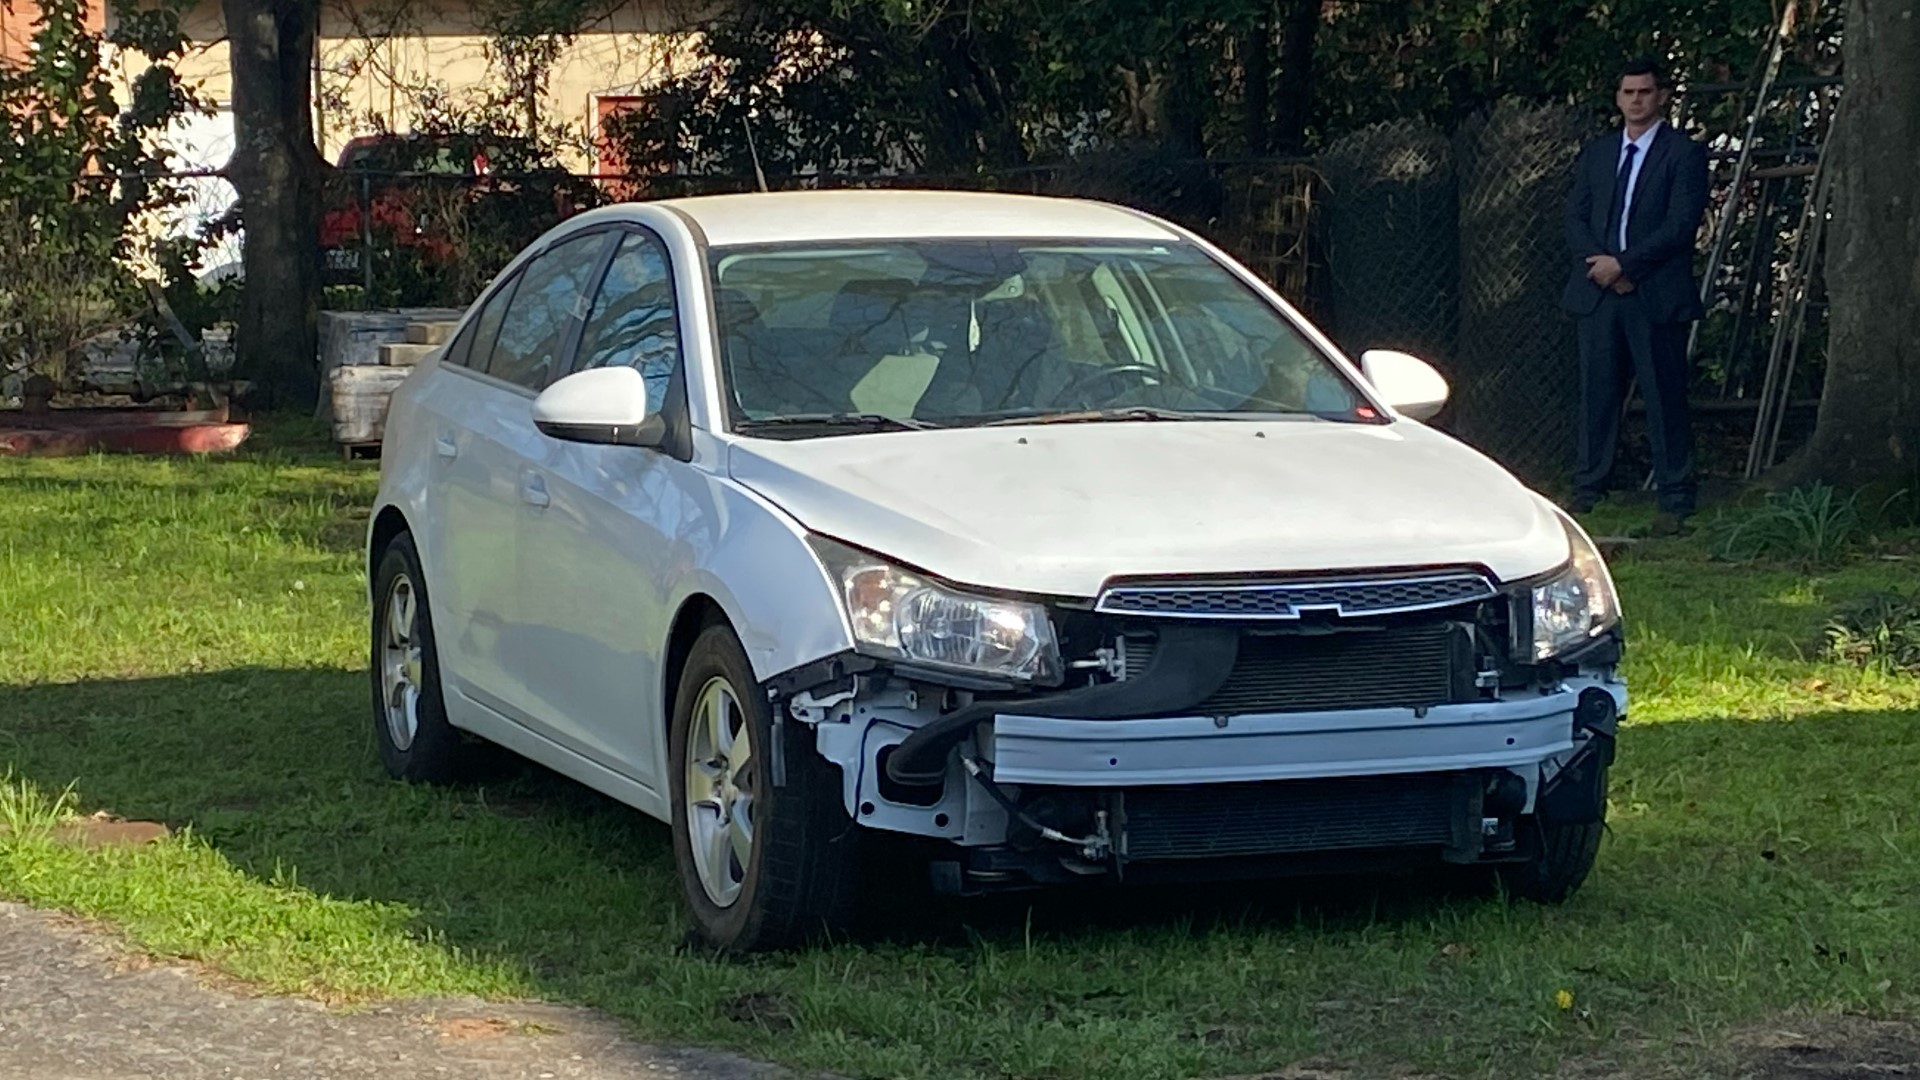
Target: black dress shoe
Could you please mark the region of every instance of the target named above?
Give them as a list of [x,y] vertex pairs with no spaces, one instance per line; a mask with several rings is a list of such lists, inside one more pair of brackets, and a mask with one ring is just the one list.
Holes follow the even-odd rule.
[[1591,512],[1599,503],[1601,496],[1588,493],[1576,493],[1569,501],[1566,506],[1567,511],[1574,514],[1583,514]]

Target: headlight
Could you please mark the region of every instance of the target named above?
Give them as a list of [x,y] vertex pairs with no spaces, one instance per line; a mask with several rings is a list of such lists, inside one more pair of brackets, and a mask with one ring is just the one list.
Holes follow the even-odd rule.
[[869,655],[939,669],[1045,684],[1059,680],[1061,662],[1053,627],[1046,610],[1037,604],[978,596],[947,589],[873,556],[815,536],[809,542],[835,581],[859,651]]
[[1619,622],[1621,614],[1616,590],[1601,555],[1583,530],[1575,522],[1561,516],[1572,550],[1570,564],[1558,576],[1532,589],[1533,660],[1540,661],[1565,653],[1597,637]]

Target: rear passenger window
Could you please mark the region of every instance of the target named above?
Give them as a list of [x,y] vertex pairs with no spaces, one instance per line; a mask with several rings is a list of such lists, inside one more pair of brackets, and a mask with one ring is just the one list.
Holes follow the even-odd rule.
[[473,336],[473,327],[471,323],[451,340],[441,352],[440,363],[447,365],[464,366]]
[[442,351],[440,362],[447,365],[467,366],[478,319],[477,317],[467,323]]
[[649,412],[661,410],[668,385],[680,357],[676,310],[666,254],[660,242],[649,234],[634,233],[626,235],[605,276],[582,334],[578,369],[625,365],[641,372],[647,387]]
[[491,294],[472,325],[470,344],[451,354],[451,358],[474,370],[484,372],[488,370],[489,362],[504,315],[518,281],[517,277],[507,281]]
[[493,376],[538,392],[557,372],[569,333],[583,306],[584,293],[610,235],[598,232],[563,242],[538,257],[523,271],[505,315],[487,372]]

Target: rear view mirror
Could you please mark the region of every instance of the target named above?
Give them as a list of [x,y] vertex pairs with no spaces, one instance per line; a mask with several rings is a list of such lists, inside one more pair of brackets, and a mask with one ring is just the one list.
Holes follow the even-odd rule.
[[646,381],[636,369],[620,366],[577,371],[549,385],[535,400],[532,409],[533,422],[540,431],[553,438],[582,443],[652,447],[661,445],[666,427],[659,416],[648,414]]
[[1360,356],[1360,365],[1364,376],[1391,408],[1410,419],[1425,421],[1438,413],[1448,400],[1450,390],[1446,378],[1424,361],[1407,353],[1391,350],[1368,350]]

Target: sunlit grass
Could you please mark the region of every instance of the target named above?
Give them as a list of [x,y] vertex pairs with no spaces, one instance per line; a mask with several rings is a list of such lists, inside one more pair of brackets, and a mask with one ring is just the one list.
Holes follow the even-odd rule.
[[[390,784],[379,769],[368,725],[360,541],[377,464],[343,463],[284,424],[235,459],[0,461],[0,774],[0,894],[100,918],[160,955],[189,957],[267,987],[343,999],[420,994],[531,995],[607,1008],[649,1039],[700,1041],[857,1077],[1161,1078],[1253,1073],[1312,1056],[1465,1075],[1520,1076],[1585,1053],[1638,1054],[1646,1073],[1710,1074],[1722,1033],[1784,1009],[1912,1009],[1920,956],[1920,842],[1911,793],[1920,770],[1920,680],[1826,662],[1821,631],[1837,606],[1911,577],[1910,565],[1860,557],[1810,573],[1790,564],[1716,562],[1702,539],[1639,543],[1614,562],[1630,621],[1631,720],[1621,739],[1611,831],[1590,885],[1565,908],[1518,907],[1393,883],[1302,883],[1107,895],[1057,894],[951,906],[918,901],[898,934],[740,964],[686,950],[664,826],[536,770],[509,771],[487,785],[441,790]],[[58,818],[101,811],[170,824],[174,837],[140,849],[92,851],[54,839]]]

